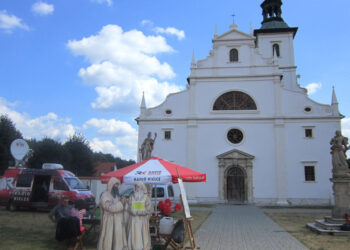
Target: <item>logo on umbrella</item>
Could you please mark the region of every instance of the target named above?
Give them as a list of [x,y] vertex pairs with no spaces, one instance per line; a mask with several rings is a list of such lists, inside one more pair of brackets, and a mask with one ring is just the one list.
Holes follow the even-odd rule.
[[136,171],[135,175],[145,175],[147,172],[148,171]]
[[163,171],[150,171],[149,170],[148,175],[161,175],[161,172]]

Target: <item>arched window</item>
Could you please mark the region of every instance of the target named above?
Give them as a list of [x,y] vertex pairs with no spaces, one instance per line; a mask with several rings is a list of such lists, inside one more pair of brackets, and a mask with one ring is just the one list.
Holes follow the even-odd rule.
[[236,49],[231,49],[230,52],[230,62],[238,62],[238,50]]
[[255,110],[258,108],[257,107],[253,99],[248,95],[242,92],[238,91],[232,91],[223,94],[216,100],[213,106],[213,110]]
[[273,44],[273,55],[277,55],[275,56],[280,57],[280,49],[278,44]]

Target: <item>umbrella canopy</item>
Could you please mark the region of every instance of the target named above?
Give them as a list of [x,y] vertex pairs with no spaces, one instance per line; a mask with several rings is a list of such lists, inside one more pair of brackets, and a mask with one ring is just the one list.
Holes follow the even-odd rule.
[[117,178],[123,183],[129,184],[133,184],[137,181],[143,181],[144,183],[155,184],[160,184],[177,183],[178,173],[184,182],[206,182],[206,174],[198,172],[180,165],[169,162],[157,157],[154,157],[149,159],[109,173],[105,174],[101,176],[101,182],[106,184],[111,177]]

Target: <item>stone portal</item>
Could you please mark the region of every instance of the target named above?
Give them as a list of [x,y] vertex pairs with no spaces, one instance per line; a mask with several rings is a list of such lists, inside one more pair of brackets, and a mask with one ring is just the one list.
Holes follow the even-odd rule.
[[219,199],[228,202],[252,203],[254,199],[253,192],[253,176],[252,172],[253,162],[254,156],[235,149],[219,155],[217,156],[218,162],[219,180],[218,195]]

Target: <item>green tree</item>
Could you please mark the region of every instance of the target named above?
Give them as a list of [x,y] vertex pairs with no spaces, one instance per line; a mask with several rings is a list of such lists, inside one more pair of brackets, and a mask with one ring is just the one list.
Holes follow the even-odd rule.
[[69,162],[67,165],[66,169],[72,171],[75,175],[80,176],[90,176],[94,173],[93,164],[93,153],[90,147],[88,141],[84,137],[84,136],[79,134],[75,134],[63,145],[65,149],[69,155]]
[[93,153],[93,162],[115,162],[117,166],[118,169],[131,165],[135,163],[135,161],[131,160],[124,160],[119,157],[115,157],[111,154],[105,154],[101,152],[95,153],[97,152]]
[[45,138],[40,141],[36,141],[35,139],[30,140],[29,143],[30,148],[34,151],[33,156],[29,159],[28,164],[29,167],[38,169],[42,168],[43,163],[57,163],[62,164],[65,168],[69,161],[69,155],[61,143],[50,138]]
[[4,174],[3,173],[8,167],[10,161],[14,162],[14,160],[11,154],[10,150],[10,146],[13,140],[18,139],[22,139],[23,138],[21,132],[17,130],[14,124],[10,118],[6,115],[1,115],[0,118],[0,175]]
[[112,154],[105,154],[101,152],[94,152],[93,155],[93,162],[116,162],[116,160],[113,156]]
[[131,160],[124,160],[118,157],[116,159],[117,168],[119,169],[136,163],[135,161]]

